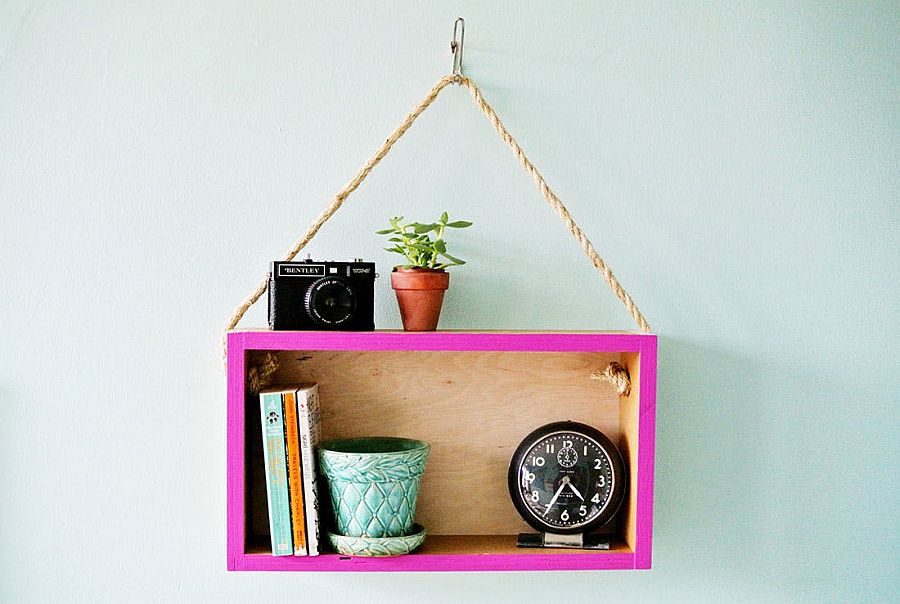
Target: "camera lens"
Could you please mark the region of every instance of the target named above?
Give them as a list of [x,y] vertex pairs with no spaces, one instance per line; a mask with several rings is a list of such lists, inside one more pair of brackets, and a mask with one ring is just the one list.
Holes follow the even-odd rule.
[[354,315],[356,302],[353,289],[345,280],[334,277],[327,277],[315,281],[308,289],[305,298],[305,309],[310,318],[316,323],[326,327],[339,325],[350,319]]

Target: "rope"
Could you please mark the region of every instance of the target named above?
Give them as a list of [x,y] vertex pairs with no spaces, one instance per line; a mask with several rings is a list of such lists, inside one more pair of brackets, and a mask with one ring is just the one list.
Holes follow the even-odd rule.
[[626,367],[617,362],[611,361],[603,372],[597,371],[592,372],[591,379],[607,381],[614,386],[619,395],[627,397],[630,393],[631,387],[630,376]]
[[479,107],[501,137],[513,151],[522,167],[530,174],[545,200],[558,214],[593,264],[603,275],[607,283],[626,308],[641,330],[646,333],[651,331],[649,324],[639,310],[631,297],[622,287],[608,266],[596,251],[591,243],[572,217],[567,208],[549,186],[543,177],[527,157],[521,147],[504,126],[491,106],[486,102],[477,86],[468,78],[459,76],[460,83],[468,88]]
[[[466,87],[481,110],[491,123],[496,131],[512,150],[522,166],[531,176],[545,200],[558,214],[592,263],[603,275],[608,284],[643,332],[650,332],[650,327],[631,297],[621,286],[609,267],[599,255],[562,202],[552,190],[513,137],[503,125],[493,108],[486,102],[477,86],[467,77],[460,75],[448,75],[440,79],[393,133],[389,136],[374,155],[370,158],[353,179],[336,194],[329,205],[320,213],[306,232],[285,255],[284,261],[291,261],[310,242],[320,229],[335,213],[390,151],[398,140],[408,131],[415,121],[434,101],[449,84],[459,84]],[[265,292],[268,286],[268,277],[265,277],[241,305],[237,307],[225,328],[226,332],[234,328],[247,311]],[[223,339],[223,359],[226,353]]]

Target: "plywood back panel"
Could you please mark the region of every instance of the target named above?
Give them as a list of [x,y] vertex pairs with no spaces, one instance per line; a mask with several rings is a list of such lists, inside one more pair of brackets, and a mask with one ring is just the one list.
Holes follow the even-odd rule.
[[531,530],[519,517],[509,499],[506,478],[509,461],[516,446],[532,430],[551,421],[575,420],[597,427],[614,441],[620,442],[620,402],[611,385],[591,379],[591,372],[605,367],[612,360],[619,360],[618,354],[572,352],[560,353],[360,351],[280,351],[276,383],[318,382],[325,438],[384,435],[417,438],[431,443],[432,452],[422,484],[416,518],[432,534],[458,535],[477,534],[509,534]]

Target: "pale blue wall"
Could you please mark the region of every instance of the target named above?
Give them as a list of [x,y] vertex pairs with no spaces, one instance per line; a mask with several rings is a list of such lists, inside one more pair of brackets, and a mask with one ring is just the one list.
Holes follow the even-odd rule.
[[[6,2],[0,3],[0,335],[0,597],[1,601],[340,601],[345,593],[366,601],[501,601],[889,601],[898,598],[898,266],[900,262],[900,181],[897,170],[900,10],[895,3],[603,4],[444,3],[337,7],[297,2]],[[446,44],[457,13],[468,17],[466,68],[638,302],[661,338],[654,570],[641,573],[499,574],[424,576],[225,574],[224,385],[218,353],[220,329],[238,302],[451,63]],[[311,250],[319,257],[371,256],[381,243],[370,232],[394,212],[420,216],[446,209],[477,222],[456,249],[472,263],[454,276],[444,327],[525,328],[632,328],[628,318],[462,90],[450,89],[323,231]],[[378,284],[380,325],[399,324],[386,279]],[[263,325],[261,307],[243,324]]]

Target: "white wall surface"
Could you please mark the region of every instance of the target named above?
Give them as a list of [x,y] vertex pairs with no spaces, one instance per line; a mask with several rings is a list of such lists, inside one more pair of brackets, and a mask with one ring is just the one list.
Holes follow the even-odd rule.
[[[696,602],[893,601],[898,589],[898,266],[900,262],[900,182],[897,173],[899,11],[895,3],[530,3],[80,2],[0,1],[0,579],[2,602],[521,602],[634,601]],[[220,330],[238,303],[439,77],[449,71],[452,20],[467,17],[465,67],[640,305],[661,339],[654,569],[648,572],[406,575],[228,574],[225,570],[225,388],[219,356]],[[441,324],[447,328],[632,329],[630,320],[462,89],[448,90],[318,236],[309,250],[318,258],[373,257],[385,273],[393,261],[372,232],[396,212],[425,219],[444,210],[476,222],[454,248],[471,264],[456,272]],[[400,325],[387,280],[377,285],[379,326]],[[262,304],[242,324],[265,325]]]

